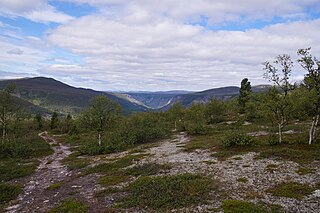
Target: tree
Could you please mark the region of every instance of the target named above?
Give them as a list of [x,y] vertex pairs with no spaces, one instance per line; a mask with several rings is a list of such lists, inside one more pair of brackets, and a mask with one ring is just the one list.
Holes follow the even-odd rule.
[[53,112],[52,116],[51,117],[50,127],[51,129],[52,130],[58,127],[58,124],[59,120],[57,112]]
[[121,112],[121,108],[119,104],[109,99],[105,96],[104,95],[101,95],[94,97],[91,101],[89,108],[85,110],[82,114],[82,123],[89,128],[96,130],[98,133],[98,143],[100,147],[101,145],[101,136],[102,134],[108,126],[109,125],[119,116]]
[[2,145],[6,139],[8,127],[10,121],[13,117],[16,112],[16,109],[11,93],[13,93],[16,87],[15,84],[9,84],[4,90],[0,92],[0,101],[1,99],[0,108],[0,119],[2,130]]
[[304,78],[303,85],[309,92],[309,100],[312,104],[312,119],[311,126],[309,132],[309,144],[311,144],[315,142],[317,138],[317,136],[316,131],[319,120],[320,98],[320,61],[316,58],[312,56],[310,52],[311,48],[306,48],[308,49],[299,49],[297,53],[301,57],[298,61],[301,66],[307,71],[307,73]]
[[226,105],[223,101],[215,99],[213,99],[208,103],[207,103],[205,107],[205,115],[209,124],[215,124],[221,122],[225,119],[225,115],[227,111],[227,107]]
[[178,130],[177,129],[177,123],[184,121],[185,108],[184,107],[180,102],[175,102],[166,112],[166,114],[168,118],[170,121],[174,121],[174,127],[175,127],[174,131]]
[[241,82],[241,86],[239,91],[239,95],[238,102],[240,109],[240,113],[244,113],[246,108],[246,104],[250,101],[250,99],[252,96],[252,92],[250,80],[249,82],[247,78],[244,78]]
[[[268,62],[264,62],[265,78],[274,83],[275,86],[269,90],[268,94],[269,102],[267,105],[276,119],[278,124],[279,143],[283,142],[282,141],[282,135],[283,129],[287,123],[287,119],[290,105],[288,99],[288,94],[293,88],[289,81],[290,77],[292,71],[293,63],[289,55],[284,54],[276,57],[275,61],[272,63]],[[281,92],[280,94],[279,89]]]
[[37,129],[40,130],[43,128],[43,121],[42,117],[40,113],[36,114],[36,116],[34,118],[35,123],[36,121]]

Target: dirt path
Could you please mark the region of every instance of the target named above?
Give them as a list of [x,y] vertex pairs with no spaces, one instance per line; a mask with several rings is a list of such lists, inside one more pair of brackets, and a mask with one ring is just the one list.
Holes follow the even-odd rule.
[[15,205],[9,206],[6,210],[11,213],[18,212],[43,212],[46,208],[46,204],[52,201],[46,195],[47,193],[46,188],[55,183],[69,179],[72,175],[65,166],[60,163],[60,161],[70,155],[69,147],[63,145],[57,142],[54,138],[49,136],[46,131],[38,135],[50,144],[54,152],[52,155],[39,159],[40,163],[36,170],[34,174],[29,177],[24,179],[22,184],[24,185],[23,193],[19,195],[19,196],[15,202]]

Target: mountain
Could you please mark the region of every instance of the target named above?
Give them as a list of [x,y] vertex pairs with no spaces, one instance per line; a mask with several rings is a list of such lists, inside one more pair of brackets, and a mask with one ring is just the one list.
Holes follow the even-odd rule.
[[78,88],[73,87],[58,81],[52,78],[37,77],[33,78],[29,78],[9,80],[4,80],[0,81],[0,89],[4,88],[9,84],[16,83],[16,96],[28,101],[34,104],[51,110],[60,112],[65,113],[78,113],[84,108],[88,106],[91,98],[98,95],[104,95],[113,100],[117,102],[121,105],[124,114],[128,114],[134,112],[146,111],[147,108],[136,103],[133,103],[123,98],[121,98],[112,93],[101,92],[90,89]]
[[[230,86],[228,87],[224,87],[206,90],[204,91],[185,94],[177,95],[172,98],[169,102],[168,104],[161,108],[161,110],[166,110],[170,108],[174,103],[179,102],[183,105],[183,106],[188,107],[192,105],[192,103],[206,103],[210,101],[211,99],[226,100],[233,98],[239,95],[239,89],[241,88],[234,86]],[[270,85],[260,85],[256,86],[252,86],[252,91],[255,93],[266,91],[269,87],[270,89]]]
[[129,92],[122,95],[126,95],[126,97],[132,101],[136,101],[135,102],[143,105],[151,109],[158,109],[163,107],[169,104],[174,97],[180,95],[191,93],[190,91],[165,91],[163,92]]

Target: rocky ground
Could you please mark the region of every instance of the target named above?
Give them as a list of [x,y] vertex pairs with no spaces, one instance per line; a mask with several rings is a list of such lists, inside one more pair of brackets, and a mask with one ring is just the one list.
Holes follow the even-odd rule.
[[[138,161],[133,162],[134,165],[139,164],[151,163],[166,164],[170,165],[170,169],[165,172],[157,175],[163,175],[187,173],[201,174],[212,178],[219,182],[220,191],[225,196],[217,196],[207,204],[195,207],[191,209],[180,209],[174,211],[183,212],[209,212],[213,209],[217,209],[225,198],[240,200],[245,200],[256,203],[261,201],[270,204],[277,204],[282,206],[285,211],[290,212],[320,212],[320,194],[318,190],[300,200],[282,197],[276,197],[266,192],[267,189],[280,183],[292,181],[312,185],[320,182],[320,162],[314,162],[307,166],[314,169],[314,173],[304,175],[300,175],[296,172],[300,165],[294,162],[271,159],[261,159],[257,158],[258,153],[250,152],[245,154],[233,156],[225,160],[221,161],[212,156],[213,151],[205,150],[195,150],[191,152],[185,152],[183,148],[185,144],[189,143],[190,139],[185,133],[180,133],[175,135],[172,139],[165,140],[155,144],[151,147],[143,147],[146,157]],[[114,197],[95,198],[94,193],[105,188],[97,183],[99,175],[97,174],[82,175],[82,170],[70,170],[59,161],[67,157],[72,153],[67,146],[62,144],[54,137],[49,136],[47,133],[42,133],[41,137],[53,146],[54,154],[39,160],[40,164],[35,172],[32,176],[16,181],[24,185],[23,193],[5,210],[8,212],[46,212],[50,209],[56,206],[64,199],[68,197],[75,197],[83,200],[90,205],[90,212],[108,212],[107,209],[111,208],[115,201]],[[129,155],[128,151],[125,152],[89,158],[91,163],[88,167],[116,158],[120,158]],[[63,186],[56,190],[47,190],[53,183],[63,182]],[[128,209],[129,212],[139,211],[144,212],[149,210],[137,209],[132,210]],[[132,181],[136,178],[132,178],[127,181]],[[119,185],[119,186],[127,184],[126,182]]]

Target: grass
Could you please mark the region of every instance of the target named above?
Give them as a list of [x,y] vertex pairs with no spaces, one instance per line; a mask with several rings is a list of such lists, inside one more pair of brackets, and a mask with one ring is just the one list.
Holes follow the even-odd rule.
[[307,164],[312,162],[316,160],[320,160],[320,144],[318,143],[316,144],[309,145],[305,144],[301,144],[281,145],[271,146],[266,149],[262,150],[260,153],[260,157],[263,158],[268,158],[272,157],[279,158],[284,160],[288,160],[296,162],[302,164]]
[[128,166],[132,165],[134,160],[138,160],[144,157],[150,155],[148,154],[141,154],[137,155],[128,155],[113,162],[109,163],[107,163],[99,164],[90,168],[88,168],[85,170],[85,174],[97,173],[101,173],[108,174],[111,172],[117,171],[122,168],[128,167]]
[[222,208],[225,213],[271,213],[282,212],[282,210],[281,206],[277,205],[269,205],[262,203],[256,204],[249,202],[237,200],[225,200],[222,205]]
[[65,158],[62,160],[61,161],[62,164],[66,165],[69,170],[72,170],[81,169],[89,165],[89,160],[84,158],[80,158],[78,157],[82,154],[78,152],[74,152],[66,158]]
[[248,179],[244,177],[241,177],[236,180],[239,182],[244,183],[248,182]]
[[19,195],[22,190],[21,191],[21,186],[17,185],[5,184],[0,184],[0,204],[5,203],[16,198]]
[[300,175],[314,174],[316,170],[317,169],[302,167],[301,167],[295,172]]
[[142,177],[132,183],[124,189],[129,193],[129,196],[124,199],[120,205],[120,207],[148,207],[154,209],[171,209],[176,208],[187,207],[192,205],[196,205],[207,202],[205,201],[209,198],[210,192],[217,190],[217,184],[212,180],[208,178],[199,175],[185,174],[170,176],[148,177]]
[[116,193],[121,192],[121,190],[117,188],[111,187],[108,188],[103,190],[101,190],[99,191],[94,194],[94,196],[100,198],[98,197],[103,197],[107,196],[111,194],[115,194]]
[[130,176],[122,174],[118,172],[117,174],[104,176],[100,178],[99,177],[98,183],[104,186],[109,186],[116,185],[123,182],[128,181],[130,178]]
[[63,181],[59,182],[53,184],[46,188],[46,190],[52,191],[53,190],[59,189],[64,183]]
[[7,181],[18,178],[24,177],[32,174],[36,168],[37,165],[36,161],[28,160],[23,160],[13,159],[9,159],[11,160],[6,160],[0,161],[0,181]]
[[66,199],[57,207],[50,210],[49,213],[83,213],[87,213],[89,210],[89,206],[86,204],[78,200],[74,199]]
[[126,170],[125,173],[128,175],[138,176],[142,175],[145,176],[154,175],[158,173],[162,170],[167,170],[171,169],[171,166],[168,164],[163,164],[149,163],[145,163],[147,164],[143,164],[135,166]]
[[278,166],[279,165],[273,164],[268,164],[265,169],[265,171],[271,172],[271,173],[277,170]]
[[288,182],[286,183],[282,183],[274,187],[267,190],[267,192],[271,193],[274,196],[285,197],[290,198],[294,198],[299,200],[303,199],[303,197],[311,194],[314,190],[313,188],[306,184],[303,184],[295,182]]
[[137,149],[139,148],[131,150],[127,153],[131,154],[140,153],[144,153],[147,151],[144,149]]

